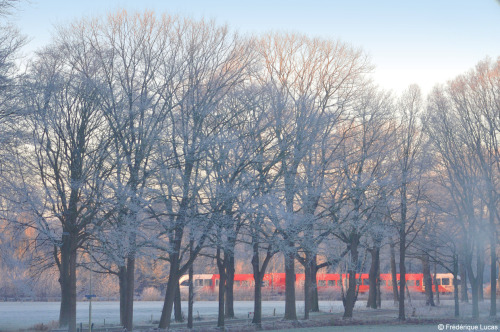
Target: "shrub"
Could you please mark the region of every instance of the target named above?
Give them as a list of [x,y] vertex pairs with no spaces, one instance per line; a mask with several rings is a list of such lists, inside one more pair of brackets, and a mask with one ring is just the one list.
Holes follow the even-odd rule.
[[146,301],[158,301],[162,299],[162,297],[160,291],[154,287],[146,287],[142,292],[141,296],[141,300]]

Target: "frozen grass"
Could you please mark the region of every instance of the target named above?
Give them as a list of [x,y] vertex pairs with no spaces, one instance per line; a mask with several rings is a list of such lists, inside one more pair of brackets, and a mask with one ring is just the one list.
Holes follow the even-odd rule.
[[[53,325],[53,321],[57,321],[59,312],[59,302],[0,302],[0,331],[12,331],[22,329],[34,329],[35,325],[41,326],[42,322],[44,327]],[[454,307],[453,300],[443,299],[438,307],[427,307],[423,299],[414,299],[411,303],[407,303],[406,310],[409,319],[427,321],[437,321],[441,319],[454,319]],[[361,300],[356,303],[354,315],[354,320],[379,321],[383,324],[387,321],[394,321],[397,316],[397,309],[391,300],[382,302],[382,310],[375,310],[366,308],[366,301]],[[92,316],[94,324],[101,325],[119,324],[119,302],[93,302]],[[163,303],[159,301],[141,302],[134,302],[134,324],[143,325],[159,320]],[[194,305],[194,316],[203,320],[216,320],[217,310],[218,303],[214,301],[197,301]],[[320,301],[320,310],[325,313],[332,313],[332,317],[336,319],[340,318],[343,312],[342,301]],[[263,316],[272,316],[275,311],[277,317],[284,315],[284,301],[263,301]],[[235,313],[237,317],[246,319],[253,310],[253,301],[235,301]],[[77,307],[77,322],[88,323],[88,302],[78,302]],[[471,317],[472,307],[470,303],[460,303],[460,321],[466,321]],[[480,311],[481,319],[487,319],[489,312],[489,301],[480,302]],[[297,311],[299,318],[303,315],[303,301],[297,301]],[[182,303],[184,313],[187,314],[187,302]],[[427,325],[434,328],[433,331],[437,331],[436,324]],[[390,327],[387,331],[393,332],[395,327]]]

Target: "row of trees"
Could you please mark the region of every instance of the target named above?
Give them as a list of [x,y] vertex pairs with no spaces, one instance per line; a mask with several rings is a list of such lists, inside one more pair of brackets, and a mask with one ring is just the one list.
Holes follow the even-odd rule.
[[[357,297],[356,273],[363,267],[363,252],[372,254],[370,305],[375,308],[380,248],[387,243],[399,246],[400,268],[399,319],[405,320],[405,258],[414,252],[438,262],[457,276],[458,257],[462,257],[472,286],[474,317],[478,316],[477,305],[480,286],[477,276],[484,247],[478,234],[488,226],[492,290],[491,316],[497,315],[495,306],[498,150],[496,146],[500,84],[499,63],[483,62],[474,71],[432,92],[425,111],[419,88],[413,85],[397,99],[376,87],[367,76],[373,69],[363,52],[344,43],[292,34],[271,34],[257,38],[243,38],[214,23],[149,13],[130,15],[123,11],[101,19],[82,20],[58,31],[52,44],[39,51],[11,87],[8,102],[1,111],[12,115],[2,121],[3,157],[1,175],[2,224],[15,230],[34,229],[30,251],[39,263],[58,267],[61,290],[60,325],[76,331],[76,267],[118,276],[121,323],[130,331],[133,323],[134,275],[138,257],[168,262],[166,292],[159,328],[168,328],[176,299],[180,313],[179,278],[188,272],[192,282],[193,264],[200,255],[212,256],[220,273],[218,326],[224,326],[224,318],[234,316],[232,297],[236,243],[243,242],[252,250],[251,264],[255,280],[255,324],[261,324],[261,282],[272,256],[282,254],[286,273],[285,319],[297,319],[295,304],[295,262],[301,264],[305,272],[305,319],[311,310],[318,310],[316,283],[317,270],[342,264],[349,275],[349,285],[343,294],[345,317],[351,317]],[[192,288],[187,324],[192,324]],[[440,256],[433,252],[438,243]],[[452,257],[452,265],[442,257]],[[453,233],[453,239],[443,243]]]

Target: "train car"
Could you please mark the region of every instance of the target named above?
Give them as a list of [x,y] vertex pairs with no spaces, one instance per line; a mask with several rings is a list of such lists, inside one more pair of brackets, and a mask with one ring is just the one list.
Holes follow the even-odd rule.
[[[316,274],[318,291],[327,290],[338,289],[342,286],[346,289],[349,284],[349,274]],[[220,276],[217,274],[194,274],[194,291],[215,292],[219,286]],[[285,290],[285,273],[270,273],[263,276],[262,287],[265,290],[278,291],[280,292]],[[425,287],[422,273],[410,273],[406,275],[406,285],[410,292],[425,292]],[[437,286],[440,293],[448,293],[453,292],[453,275],[449,273],[445,273],[436,275]],[[234,279],[234,289],[247,289],[254,288],[255,282],[252,274],[235,274]],[[356,274],[356,280],[359,285],[359,293],[364,293],[369,291],[369,275],[365,273],[360,274]],[[380,274],[380,287],[386,292],[392,292],[392,284],[393,282],[391,274]],[[181,291],[187,291],[189,285],[188,276],[184,275],[179,280]],[[296,274],[295,279],[295,284],[298,288],[303,287],[305,280],[305,274]],[[395,278],[399,288],[400,275],[398,273]],[[436,291],[436,285],[433,285],[433,291]]]
[[[197,292],[202,291],[209,292],[213,292],[219,280],[218,275],[212,274],[194,274],[193,277],[194,291]],[[189,275],[184,275],[180,277],[179,281],[180,291],[187,291],[189,286]]]
[[[433,277],[433,292],[436,292],[436,286],[437,286],[440,293],[450,293],[454,291],[453,278],[453,274],[449,273],[437,273],[436,276],[436,280],[435,282],[434,279],[434,275]],[[422,288],[422,291],[425,291],[425,283]],[[458,283],[460,286],[460,279],[458,279]],[[435,285],[434,282],[436,283],[438,285]]]

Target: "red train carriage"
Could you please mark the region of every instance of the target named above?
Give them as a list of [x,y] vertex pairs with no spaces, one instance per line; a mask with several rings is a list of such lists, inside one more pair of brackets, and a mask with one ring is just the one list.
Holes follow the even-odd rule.
[[[317,283],[318,291],[338,288],[339,290],[342,284],[346,288],[348,285],[348,274],[317,274]],[[200,290],[210,292],[215,292],[219,285],[219,274],[197,274],[193,276],[195,291]],[[263,289],[282,291],[285,289],[285,273],[270,273],[264,275],[262,283]],[[425,292],[425,287],[423,280],[423,274],[419,273],[406,274],[406,284],[410,292]],[[454,288],[453,283],[453,275],[449,273],[445,274],[436,274],[437,287],[440,293],[448,293],[453,292]],[[234,289],[254,288],[255,282],[252,274],[235,274],[234,281]],[[369,274],[357,274],[356,279],[359,284],[359,293],[369,292]],[[381,288],[387,292],[392,292],[392,278],[391,274],[381,274],[380,278]],[[187,275],[183,275],[179,280],[181,291],[187,291],[189,284]],[[305,279],[305,274],[296,274],[296,287],[303,287]],[[399,286],[400,275],[397,273],[396,279]],[[436,285],[433,285],[433,291],[436,291]]]

